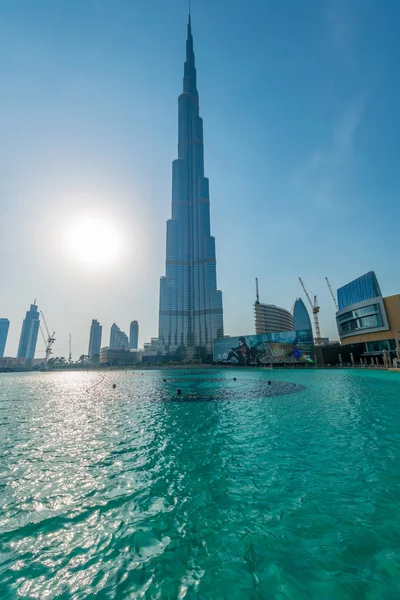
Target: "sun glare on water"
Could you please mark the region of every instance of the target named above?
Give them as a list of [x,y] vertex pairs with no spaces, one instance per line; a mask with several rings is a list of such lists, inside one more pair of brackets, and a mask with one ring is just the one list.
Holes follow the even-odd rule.
[[115,262],[121,250],[122,242],[121,234],[112,223],[104,217],[94,216],[82,216],[76,219],[67,227],[65,239],[67,253],[75,260],[87,265],[97,267],[109,265]]

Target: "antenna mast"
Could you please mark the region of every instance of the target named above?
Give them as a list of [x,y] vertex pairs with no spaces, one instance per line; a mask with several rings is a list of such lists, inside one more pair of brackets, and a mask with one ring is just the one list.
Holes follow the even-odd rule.
[[256,300],[255,304],[256,322],[256,334],[260,334],[263,333],[262,328],[261,309],[259,299],[258,277],[257,276],[255,280],[256,282]]

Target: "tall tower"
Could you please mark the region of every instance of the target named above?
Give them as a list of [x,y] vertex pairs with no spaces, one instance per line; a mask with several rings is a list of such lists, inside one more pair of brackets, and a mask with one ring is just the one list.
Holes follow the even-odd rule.
[[10,322],[8,319],[4,318],[0,318],[0,357],[1,359],[4,355],[5,348],[9,329]]
[[30,307],[30,310],[26,312],[21,331],[17,356],[18,358],[29,359],[34,358],[37,341],[40,322],[38,308],[35,301]]
[[138,341],[139,329],[138,320],[133,320],[130,325],[129,344],[130,349],[138,349]]
[[223,336],[223,319],[222,292],[217,290],[215,240],[210,234],[210,215],[209,182],[204,173],[203,123],[199,113],[199,98],[196,82],[196,73],[191,26],[191,20],[189,15],[186,48],[186,61],[184,67],[183,91],[178,100],[178,158],[173,162],[172,181],[172,218],[167,221],[166,266],[166,274],[160,282],[159,329],[159,340],[165,352],[173,352],[183,346],[189,356],[196,346],[202,346],[211,352],[213,339]]
[[97,320],[93,319],[91,325],[89,342],[88,355],[90,360],[95,356],[100,354],[101,343],[102,333],[102,326]]

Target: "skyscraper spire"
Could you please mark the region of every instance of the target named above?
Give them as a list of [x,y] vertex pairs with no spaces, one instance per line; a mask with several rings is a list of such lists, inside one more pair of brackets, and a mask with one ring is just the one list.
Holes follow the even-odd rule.
[[184,93],[188,93],[198,98],[196,78],[195,58],[193,46],[193,39],[191,27],[191,17],[189,11],[189,16],[187,28],[186,55],[186,60],[184,68]]
[[173,162],[172,191],[172,218],[167,221],[166,274],[160,281],[159,339],[165,353],[172,353],[184,347],[188,356],[192,355],[195,348],[201,346],[211,353],[213,340],[223,335],[223,321],[222,294],[217,288],[216,271],[215,240],[210,231],[210,215],[209,182],[204,173],[203,123],[199,113],[199,99],[197,90],[195,60],[189,7],[186,48],[186,59],[184,67],[183,92],[178,98],[178,159]]

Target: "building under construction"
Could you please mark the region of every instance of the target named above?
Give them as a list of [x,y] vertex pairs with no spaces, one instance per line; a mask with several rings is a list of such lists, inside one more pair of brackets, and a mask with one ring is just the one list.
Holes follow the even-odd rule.
[[260,303],[259,298],[258,278],[256,278],[256,300],[254,304],[255,322],[255,333],[258,334],[293,331],[293,316],[289,311],[285,309],[272,304]]

